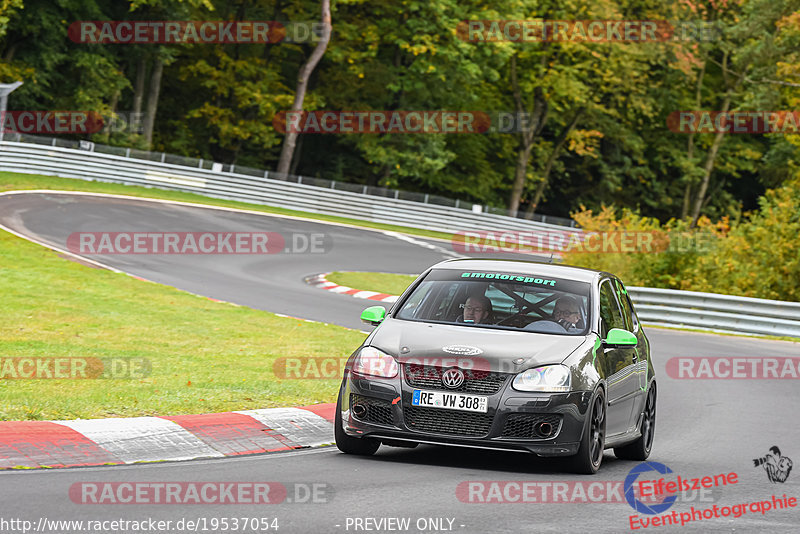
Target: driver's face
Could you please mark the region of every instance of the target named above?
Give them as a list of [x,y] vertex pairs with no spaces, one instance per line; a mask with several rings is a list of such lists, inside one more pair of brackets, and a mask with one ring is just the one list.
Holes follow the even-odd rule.
[[485,309],[483,305],[477,299],[469,298],[465,303],[463,316],[465,321],[470,321],[476,323],[481,323],[485,321],[489,314],[489,310]]
[[562,306],[557,306],[554,312],[554,314],[556,321],[563,320],[567,321],[572,324],[577,324],[578,320],[580,319],[580,315],[579,311],[575,309],[568,306],[560,307]]

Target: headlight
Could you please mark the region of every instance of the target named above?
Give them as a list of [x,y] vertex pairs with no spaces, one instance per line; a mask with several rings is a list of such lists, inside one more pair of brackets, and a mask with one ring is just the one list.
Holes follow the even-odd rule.
[[368,346],[361,349],[353,364],[353,372],[363,375],[377,376],[387,378],[393,378],[397,376],[398,372],[398,365],[395,359],[391,356],[373,347]]
[[571,375],[569,370],[566,366],[560,365],[552,365],[529,369],[520,373],[513,380],[512,387],[517,390],[522,391],[551,392],[562,392],[570,390],[571,382]]

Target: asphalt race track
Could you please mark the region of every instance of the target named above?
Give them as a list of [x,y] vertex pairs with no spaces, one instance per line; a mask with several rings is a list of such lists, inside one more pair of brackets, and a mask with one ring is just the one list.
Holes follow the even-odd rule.
[[[452,532],[481,534],[499,532],[630,532],[629,516],[636,514],[628,503],[542,502],[481,503],[461,501],[456,489],[468,481],[583,482],[622,482],[636,463],[618,460],[607,450],[601,470],[594,478],[560,472],[561,463],[516,453],[422,446],[412,450],[383,447],[372,459],[347,456],[331,448],[235,458],[115,467],[0,472],[0,517],[26,519],[36,525],[41,517],[51,520],[172,520],[206,518],[206,532],[224,531],[210,526],[213,518],[276,518],[281,533],[398,532]],[[48,193],[0,196],[0,223],[19,233],[65,250],[68,236],[75,232],[139,231],[146,232],[265,231],[283,234],[322,234],[325,251],[252,255],[93,255],[88,257],[140,277],[211,297],[288,315],[365,329],[358,319],[359,311],[373,303],[312,288],[303,282],[305,276],[337,270],[354,270],[415,273],[449,256],[446,244],[417,239],[412,242],[383,233],[301,220],[125,199]],[[754,467],[753,459],[764,456],[776,444],[787,457],[800,462],[800,442],[798,386],[794,380],[675,380],[666,375],[665,362],[674,356],[800,357],[800,344],[649,328],[659,384],[658,419],[652,461],[663,463],[685,479],[736,472],[738,483],[679,501],[668,511],[682,512],[770,500],[773,495],[800,498],[800,465],[784,483],[771,483],[762,467]],[[69,488],[77,482],[281,482],[292,490],[284,503],[265,505],[77,504],[70,499]],[[705,519],[682,526],[650,527],[645,531],[740,532],[797,532],[800,528],[800,507],[762,513],[750,511],[740,517]],[[305,488],[318,483],[317,502],[307,502]],[[409,518],[409,527],[402,529],[389,518]],[[0,532],[19,532],[0,522]],[[519,491],[506,496],[519,499]]]

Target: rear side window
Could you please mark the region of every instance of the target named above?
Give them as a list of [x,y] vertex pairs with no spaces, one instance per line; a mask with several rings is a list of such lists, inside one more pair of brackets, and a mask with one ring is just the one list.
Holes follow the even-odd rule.
[[622,309],[627,327],[627,329],[633,332],[638,329],[638,322],[633,311],[632,305],[630,301],[629,296],[623,285],[620,281],[615,280],[615,285],[617,288],[617,295],[622,306]]
[[624,299],[628,306],[631,311],[632,323],[635,332],[639,326],[639,321],[636,313],[633,307],[630,297],[627,293],[623,295]]
[[603,338],[607,337],[608,331],[614,328],[627,328],[622,313],[614,294],[615,293],[610,280],[605,280],[600,287],[600,305],[601,327],[601,335]]
[[617,298],[622,306],[622,316],[625,321],[625,328],[633,333],[633,314],[631,311],[631,306],[625,294],[622,285],[619,280],[614,280],[614,288],[617,293]]

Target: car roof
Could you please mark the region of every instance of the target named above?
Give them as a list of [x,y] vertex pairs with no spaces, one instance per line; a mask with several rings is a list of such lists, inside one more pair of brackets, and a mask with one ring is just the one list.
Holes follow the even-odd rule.
[[612,276],[610,273],[579,267],[525,260],[505,259],[460,258],[447,260],[434,265],[430,269],[445,270],[496,271],[556,277],[586,282],[592,282],[605,275]]

